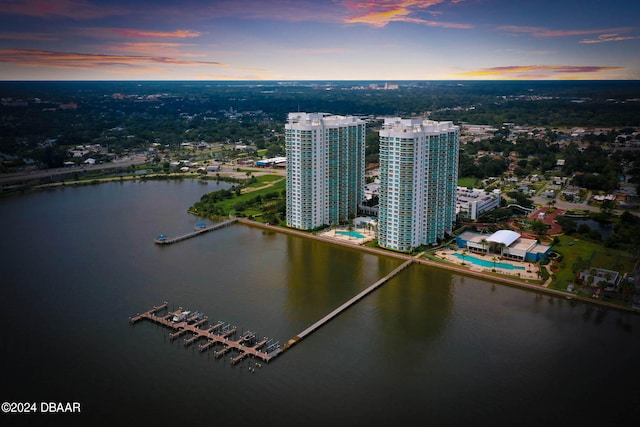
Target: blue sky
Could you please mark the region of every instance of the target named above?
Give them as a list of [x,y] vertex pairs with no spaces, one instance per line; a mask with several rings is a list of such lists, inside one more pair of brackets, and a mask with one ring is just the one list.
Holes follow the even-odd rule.
[[0,0],[0,80],[332,80],[599,79],[640,79],[640,3],[636,0],[549,0],[527,1],[503,0],[208,0],[107,0]]

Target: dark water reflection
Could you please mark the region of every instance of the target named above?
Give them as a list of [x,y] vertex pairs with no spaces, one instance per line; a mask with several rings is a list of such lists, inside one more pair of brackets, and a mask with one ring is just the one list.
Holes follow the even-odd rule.
[[[517,425],[619,425],[640,415],[637,362],[640,355],[638,316],[501,286],[415,264],[268,365],[251,374],[248,360],[237,366],[169,340],[167,330],[145,322],[129,327],[127,318],[164,300],[190,308],[284,342],[399,265],[399,261],[333,245],[237,225],[168,247],[158,247],[151,242],[158,233],[173,235],[189,231],[200,220],[185,213],[188,206],[215,186],[186,181],[112,184],[35,194],[0,200],[2,319],[3,401],[45,400],[82,402],[83,414],[55,417],[55,423],[82,425],[144,424],[163,425],[189,424],[332,425]],[[54,419],[2,414],[3,425],[46,424]]]

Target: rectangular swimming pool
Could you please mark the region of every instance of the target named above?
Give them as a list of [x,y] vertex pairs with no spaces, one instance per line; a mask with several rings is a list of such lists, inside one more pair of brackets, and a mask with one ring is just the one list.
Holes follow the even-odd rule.
[[360,233],[355,231],[336,231],[336,234],[344,235],[350,237],[358,238],[362,239],[366,237]]

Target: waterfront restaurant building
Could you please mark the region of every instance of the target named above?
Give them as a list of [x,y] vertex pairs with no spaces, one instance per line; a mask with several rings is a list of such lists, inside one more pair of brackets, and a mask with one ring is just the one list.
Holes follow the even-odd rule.
[[285,125],[285,138],[287,165],[286,170],[286,222],[289,227],[306,230],[310,230],[326,225],[345,223],[358,215],[358,204],[362,202],[364,194],[365,145],[365,122],[357,117],[332,115],[325,113],[312,113],[299,112],[288,114],[288,119]]
[[406,252],[423,245],[434,244],[446,234],[451,234],[456,214],[456,204],[459,146],[459,128],[449,121],[439,122],[418,118],[403,119],[399,118],[386,118],[382,128],[379,132],[380,146],[380,177],[378,223],[378,243],[381,247]]
[[468,250],[471,252],[482,254],[495,254],[508,259],[512,259],[520,261],[537,262],[546,260],[551,250],[551,246],[547,245],[541,244],[535,239],[524,238],[517,232],[510,230],[499,230],[492,234],[469,232],[471,231],[464,232],[456,238],[456,242],[459,248]]

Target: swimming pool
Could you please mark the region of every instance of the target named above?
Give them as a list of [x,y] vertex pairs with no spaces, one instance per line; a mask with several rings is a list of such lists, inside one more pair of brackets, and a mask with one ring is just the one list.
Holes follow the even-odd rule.
[[336,231],[336,234],[362,239],[366,237],[362,234],[358,232],[354,231]]
[[[463,257],[463,256],[457,253],[455,253],[452,255],[466,262],[467,261],[480,266],[494,268],[494,262],[491,260],[486,260],[467,255]],[[511,270],[525,270],[525,267],[499,262],[495,262],[495,269],[496,268]]]

